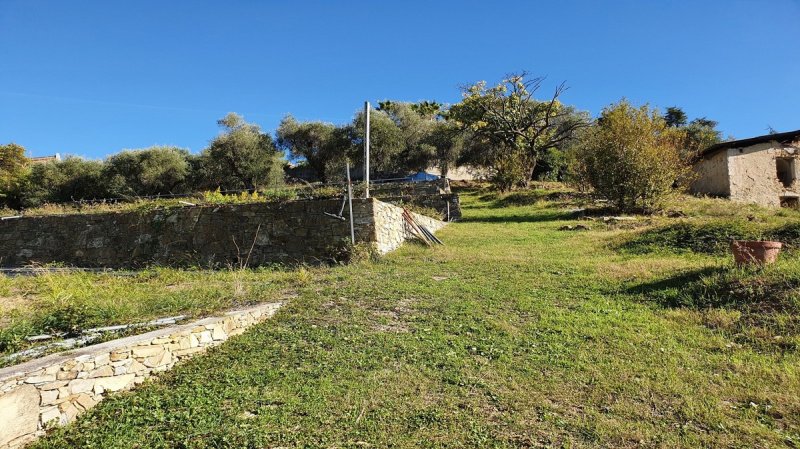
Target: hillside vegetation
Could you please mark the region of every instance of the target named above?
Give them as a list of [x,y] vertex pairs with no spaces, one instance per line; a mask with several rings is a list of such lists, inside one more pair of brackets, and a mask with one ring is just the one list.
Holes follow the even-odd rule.
[[[258,301],[290,293],[293,297],[275,318],[133,391],[108,399],[66,428],[56,429],[32,448],[92,447],[343,447],[795,447],[800,441],[800,363],[797,319],[800,261],[793,248],[782,255],[780,263],[765,270],[736,270],[723,246],[686,242],[709,234],[660,232],[677,226],[694,230],[741,221],[771,232],[797,222],[797,212],[736,208],[720,200],[683,200],[668,214],[631,220],[603,220],[601,207],[577,193],[558,188],[503,195],[480,190],[463,191],[464,219],[440,231],[445,247],[408,245],[380,261],[283,273],[246,272],[253,289],[241,296]],[[230,278],[228,273],[169,272],[163,289],[147,284],[154,297],[169,298],[175,284],[199,290]],[[5,290],[25,288],[35,296],[45,290],[46,278],[6,281]],[[119,293],[117,304],[137,304],[137,296]],[[69,295],[65,282],[50,295]],[[232,286],[219,287],[230,298]]]

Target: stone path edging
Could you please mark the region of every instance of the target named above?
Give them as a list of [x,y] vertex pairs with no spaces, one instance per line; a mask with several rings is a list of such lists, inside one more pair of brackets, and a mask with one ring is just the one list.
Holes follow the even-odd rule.
[[0,449],[18,448],[44,434],[47,426],[65,424],[95,405],[110,393],[133,388],[152,374],[170,369],[179,361],[203,352],[226,341],[229,337],[241,334],[249,327],[274,315],[284,303],[278,302],[227,312],[223,316],[206,318],[191,323],[170,327],[48,356],[10,367],[0,369],[0,424]]

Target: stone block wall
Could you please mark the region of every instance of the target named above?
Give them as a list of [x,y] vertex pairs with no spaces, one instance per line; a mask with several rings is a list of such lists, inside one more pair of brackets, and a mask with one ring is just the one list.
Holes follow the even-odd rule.
[[797,153],[800,152],[800,141],[796,147],[789,145],[785,146],[775,143],[764,143],[742,148],[733,148],[727,150],[728,169],[730,182],[730,199],[735,201],[776,207],[780,206],[782,197],[788,196],[797,197],[800,193],[800,185],[796,183],[788,189],[778,180],[776,159],[780,157],[797,157]]
[[[345,219],[338,219],[325,214],[339,214],[342,200],[305,200],[282,203],[257,203],[232,205],[192,206],[139,213],[135,212],[26,217],[0,221],[0,266],[12,267],[41,263],[58,262],[82,267],[133,268],[152,265],[219,267],[247,265],[252,267],[274,263],[317,263],[327,260],[351,240],[347,207],[344,212]],[[377,232],[374,213],[380,201],[371,198],[353,200],[353,212],[356,241],[383,246],[378,240],[383,233]]]
[[[376,202],[375,209],[376,245],[379,253],[384,254],[389,252],[397,248],[406,240],[414,237],[409,227],[402,216],[403,208],[384,202]],[[445,226],[445,222],[429,217],[418,214],[412,212],[411,214],[420,225],[425,226],[430,232],[435,232]]]
[[0,449],[18,448],[42,435],[49,426],[66,424],[112,393],[130,389],[141,383],[152,374],[170,369],[175,363],[191,357],[242,333],[249,327],[274,315],[282,303],[271,303],[228,313],[221,317],[209,318],[186,324],[50,356],[0,370],[0,424]]

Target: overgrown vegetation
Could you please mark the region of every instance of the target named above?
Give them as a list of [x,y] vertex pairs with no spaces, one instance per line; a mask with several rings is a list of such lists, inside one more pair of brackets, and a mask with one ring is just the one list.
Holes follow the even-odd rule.
[[9,353],[26,348],[29,344],[24,337],[46,333],[61,333],[74,334],[88,328],[116,324],[129,324],[172,315],[183,314],[193,317],[203,316],[215,311],[280,298],[283,293],[304,283],[295,270],[272,268],[253,270],[190,271],[158,268],[134,273],[113,273],[73,272],[44,270],[36,276],[0,277],[0,353]]
[[0,205],[16,209],[38,207],[48,203],[61,203],[84,200],[98,200],[109,199],[133,201],[140,197],[159,195],[180,194],[217,189],[227,190],[272,188],[283,185],[283,156],[277,149],[270,135],[263,133],[257,125],[248,123],[239,115],[231,113],[218,122],[223,130],[200,155],[193,155],[181,148],[159,146],[138,150],[125,150],[102,161],[87,160],[77,157],[68,157],[63,160],[30,165],[22,155],[25,150],[12,144],[0,147],[0,173],[5,173],[5,165],[11,165],[11,159],[4,156],[13,146],[19,154],[15,168],[13,182],[0,180]]
[[[792,252],[782,254],[779,264],[763,270],[737,270],[727,253],[666,249],[642,253],[620,249],[618,244],[653,230],[683,222],[740,220],[769,230],[797,220],[797,212],[731,207],[726,201],[684,198],[666,209],[680,214],[649,216],[633,229],[582,219],[573,209],[591,200],[557,185],[543,184],[537,190],[499,194],[491,190],[462,191],[464,219],[440,231],[446,245],[434,249],[410,244],[381,260],[314,270],[223,273],[160,271],[146,288],[138,277],[128,284],[152,290],[152,304],[166,310],[186,295],[155,286],[159,283],[201,293],[217,283],[223,298],[230,298],[233,273],[266,290],[239,298],[259,300],[290,290],[298,294],[271,320],[131,392],[108,399],[73,424],[32,445],[36,448],[87,447],[501,447],[792,447],[800,440],[800,384],[797,313],[800,258]],[[42,279],[7,279],[2,291],[45,291]],[[102,282],[94,290],[121,307],[141,296],[133,292],[112,294]],[[56,279],[71,289],[94,284],[95,273]],[[576,233],[562,228],[585,223],[590,229]]]

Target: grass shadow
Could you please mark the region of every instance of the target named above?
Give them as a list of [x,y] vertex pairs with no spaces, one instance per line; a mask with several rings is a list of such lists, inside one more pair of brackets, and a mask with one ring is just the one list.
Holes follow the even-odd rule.
[[687,286],[695,284],[702,279],[711,276],[719,274],[727,270],[725,267],[707,267],[700,269],[681,272],[671,276],[634,285],[627,288],[625,292],[632,295],[642,295],[654,300],[664,307],[672,308],[686,306],[686,301],[683,300],[682,292]]
[[564,221],[573,220],[580,217],[579,213],[563,210],[542,210],[532,214],[517,214],[497,215],[471,216],[463,217],[459,222],[474,223],[502,223],[506,222],[513,223],[536,223],[556,221]]

